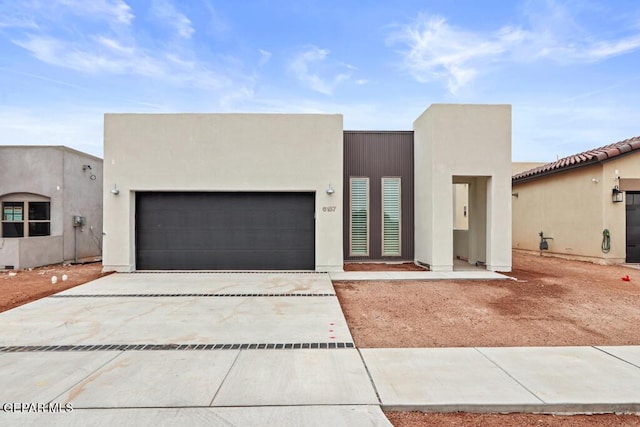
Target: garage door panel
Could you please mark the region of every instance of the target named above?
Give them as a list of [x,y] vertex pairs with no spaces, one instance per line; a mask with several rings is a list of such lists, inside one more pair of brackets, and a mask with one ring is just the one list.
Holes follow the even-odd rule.
[[272,270],[300,269],[311,270],[315,269],[315,193],[137,193],[136,198],[136,265],[138,270],[189,269],[249,269]]
[[275,235],[260,229],[248,230],[202,230],[168,230],[160,233],[152,232],[145,232],[138,234],[146,241],[147,247],[156,248],[164,248],[169,247],[173,250],[208,250],[215,246],[217,241],[226,240],[225,250],[243,250],[249,247],[259,250],[276,250],[284,245],[291,250],[304,250],[308,249],[306,242],[300,240],[300,229],[279,230]]
[[[302,251],[272,251],[271,256],[267,259],[262,251],[252,250],[222,251],[190,251],[145,251],[138,256],[138,263],[144,265],[153,263],[158,259],[164,259],[162,270],[247,270],[247,260],[251,260],[251,270],[292,270],[287,266],[293,263],[305,263],[307,259]],[[206,267],[202,264],[203,259],[207,260]]]

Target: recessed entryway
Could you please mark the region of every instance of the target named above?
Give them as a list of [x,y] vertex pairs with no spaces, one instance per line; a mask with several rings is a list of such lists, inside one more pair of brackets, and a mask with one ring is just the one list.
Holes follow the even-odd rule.
[[453,218],[453,270],[485,269],[487,258],[486,254],[487,238],[487,217],[488,195],[487,188],[490,177],[472,176],[454,176],[452,180]]

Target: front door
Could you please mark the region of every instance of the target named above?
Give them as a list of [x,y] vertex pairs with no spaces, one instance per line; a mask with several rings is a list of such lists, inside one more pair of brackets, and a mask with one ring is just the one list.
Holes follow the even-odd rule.
[[640,192],[625,192],[626,204],[626,263],[640,263]]

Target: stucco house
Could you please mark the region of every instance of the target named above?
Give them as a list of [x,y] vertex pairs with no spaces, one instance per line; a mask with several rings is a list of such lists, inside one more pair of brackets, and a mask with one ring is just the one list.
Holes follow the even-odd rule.
[[513,219],[513,248],[539,251],[542,237],[546,240],[544,253],[602,263],[640,263],[640,137],[633,137],[622,141],[576,154],[514,175],[512,179]]
[[[104,271],[167,270],[275,270],[341,271],[345,261],[414,261],[428,266],[435,271],[452,271],[456,252],[465,252],[468,262],[484,264],[489,271],[511,270],[511,106],[435,104],[413,122],[413,131],[344,131],[342,115],[321,114],[106,114],[104,126]],[[469,226],[462,236],[454,236],[454,184],[469,185]]]
[[2,210],[2,226],[0,230],[0,268],[13,269],[33,267],[99,256],[101,252],[102,224],[102,159],[62,146],[0,146],[0,206]]

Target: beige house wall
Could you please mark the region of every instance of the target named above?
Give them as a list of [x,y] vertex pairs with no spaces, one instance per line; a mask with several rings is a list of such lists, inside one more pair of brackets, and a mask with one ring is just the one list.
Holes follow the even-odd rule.
[[603,226],[602,219],[602,165],[594,165],[548,176],[531,181],[513,185],[513,247],[517,249],[539,250],[539,231],[543,232],[545,237],[553,237],[548,241],[550,253],[591,257],[602,257],[600,246]]
[[454,220],[453,183],[469,183],[469,222],[468,243],[469,262],[474,263],[478,261],[485,263],[489,271],[511,271],[511,105],[469,105],[433,104],[414,122],[415,172],[415,253],[416,261],[427,264],[435,271],[452,271],[454,254],[453,239]]
[[[539,232],[544,231],[545,236],[554,237],[549,242],[548,253],[605,263],[617,263],[624,262],[626,255],[626,218],[625,203],[612,203],[612,190],[618,181],[615,177],[626,178],[640,178],[640,155],[634,153],[626,156],[621,156],[609,161],[554,174],[527,182],[513,184],[513,191],[518,196],[513,198],[513,247],[517,249],[539,250]],[[608,229],[611,237],[611,250],[604,254],[601,248],[604,229]]]
[[[104,199],[105,234],[104,239],[104,271],[135,271],[135,191],[293,191],[316,192],[316,271],[341,271],[343,263],[342,239],[343,137],[342,115],[298,114],[106,114],[105,118],[104,137],[105,166]],[[336,192],[330,196],[325,191],[330,183]],[[115,184],[119,190],[118,196],[110,192]],[[333,206],[335,210],[322,210],[326,206]]]

